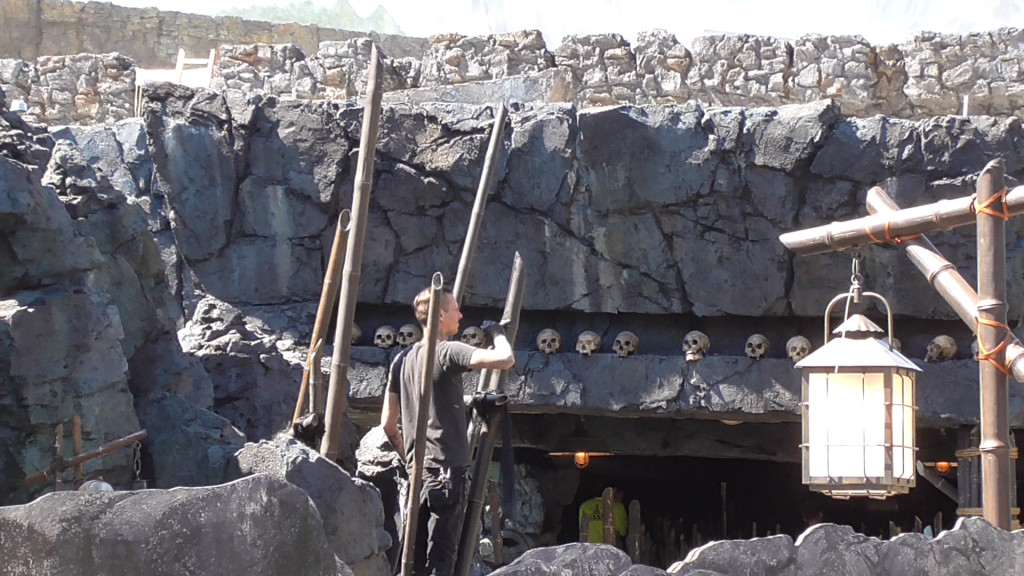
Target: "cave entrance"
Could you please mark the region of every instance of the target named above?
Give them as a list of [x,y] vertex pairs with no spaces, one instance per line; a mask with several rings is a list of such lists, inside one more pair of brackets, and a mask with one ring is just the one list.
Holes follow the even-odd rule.
[[[627,508],[632,499],[640,502],[642,519],[648,539],[650,564],[665,567],[682,558],[691,547],[717,539],[744,539],[782,533],[795,538],[806,528],[800,513],[801,502],[815,496],[801,482],[801,467],[799,463],[690,457],[613,456],[593,459],[588,467],[580,471],[579,482],[573,501],[563,508],[557,535],[557,543],[578,541],[578,508],[584,501],[600,494],[608,486],[618,485],[624,489]],[[942,515],[942,528],[951,528],[956,519],[954,502],[920,478],[917,486],[907,494],[882,501],[866,499],[836,500],[820,496],[825,522],[849,525],[857,532],[888,539],[891,521],[903,531],[913,531],[917,517],[924,526],[932,525],[938,512]]]

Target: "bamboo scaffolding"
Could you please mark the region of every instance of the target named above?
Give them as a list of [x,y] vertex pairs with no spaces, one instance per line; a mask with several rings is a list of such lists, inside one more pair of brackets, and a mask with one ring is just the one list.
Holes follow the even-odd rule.
[[[928,280],[933,287],[960,317],[973,333],[978,325],[978,295],[951,263],[945,259],[926,236],[922,235],[904,240],[901,244],[910,260]],[[874,187],[867,192],[866,204],[869,212],[875,214],[888,213],[900,210],[899,206],[879,187]],[[1024,383],[1024,346],[1014,337],[1006,349],[1006,365],[1018,382]]]
[[410,485],[407,497],[407,509],[401,572],[402,576],[411,576],[415,559],[415,552],[422,485],[422,470],[426,444],[426,431],[433,389],[433,377],[443,282],[441,273],[435,273],[432,278],[428,315],[428,320],[424,337],[425,346],[423,368],[420,378],[420,391],[417,415],[417,426],[415,434],[413,461],[409,476]]
[[360,147],[353,193],[351,230],[348,237],[341,287],[325,419],[325,434],[321,444],[321,455],[333,461],[337,459],[341,445],[341,430],[347,407],[348,383],[347,377],[349,357],[351,348],[351,334],[358,291],[370,196],[372,185],[381,106],[382,86],[379,81],[382,66],[375,43],[371,53],[360,140]]

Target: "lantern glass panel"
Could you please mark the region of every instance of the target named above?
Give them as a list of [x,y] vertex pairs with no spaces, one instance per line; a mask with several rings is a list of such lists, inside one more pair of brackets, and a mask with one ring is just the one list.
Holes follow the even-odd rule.
[[886,425],[888,421],[888,408],[886,404],[885,373],[811,373],[808,382],[808,440],[809,472],[812,477],[850,478],[881,477],[886,475]]

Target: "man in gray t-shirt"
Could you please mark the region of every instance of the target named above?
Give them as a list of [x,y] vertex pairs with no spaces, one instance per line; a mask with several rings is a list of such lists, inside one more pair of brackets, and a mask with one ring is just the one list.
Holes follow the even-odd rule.
[[[448,342],[450,337],[458,334],[462,315],[452,293],[445,291],[440,300],[436,355],[432,380],[433,386],[426,432],[426,449],[422,472],[423,485],[419,499],[420,507],[414,575],[450,576],[454,568],[461,504],[465,497],[466,473],[470,460],[467,432],[466,407],[463,398],[462,374],[468,370],[487,369],[507,369],[514,364],[513,352],[500,326],[494,323],[484,330],[494,345],[491,349],[476,348],[459,342]],[[387,391],[381,417],[381,424],[391,443],[410,468],[413,455],[420,389],[419,381],[424,367],[426,345],[421,341],[398,355],[389,370]],[[413,304],[416,318],[425,329],[431,291],[427,289],[418,294]],[[401,430],[398,424],[401,415]]]

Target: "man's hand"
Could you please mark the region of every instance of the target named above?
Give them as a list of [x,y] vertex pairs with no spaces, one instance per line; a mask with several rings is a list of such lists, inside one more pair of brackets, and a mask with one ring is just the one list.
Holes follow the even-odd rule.
[[499,323],[491,321],[484,321],[481,327],[488,344],[493,344],[496,337],[500,336],[505,337],[505,327]]

